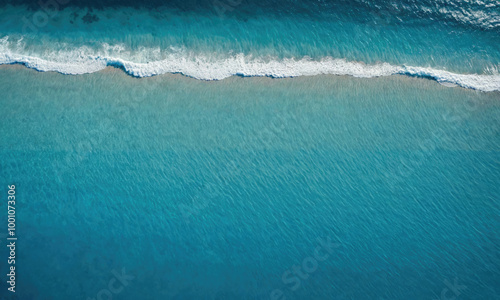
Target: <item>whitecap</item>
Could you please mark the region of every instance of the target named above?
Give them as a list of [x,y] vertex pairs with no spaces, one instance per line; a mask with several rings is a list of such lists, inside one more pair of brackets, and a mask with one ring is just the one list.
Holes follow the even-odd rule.
[[79,48],[72,50],[60,50],[56,52],[47,54],[43,58],[32,54],[22,54],[14,52],[8,45],[8,38],[2,38],[0,42],[0,64],[22,64],[29,68],[35,69],[39,71],[53,71],[61,73],[74,75],[97,72],[109,66],[117,67],[122,69],[131,76],[140,77],[146,77],[169,73],[178,73],[201,80],[220,80],[232,76],[264,76],[277,78],[320,75],[324,74],[333,75],[345,75],[366,78],[395,75],[401,75],[428,78],[449,86],[456,85],[461,87],[483,91],[500,91],[500,77],[499,73],[489,74],[460,74],[431,68],[397,65],[386,63],[368,64],[329,57],[317,60],[309,58],[301,58],[265,59],[242,54],[233,55],[226,57],[203,55],[194,55],[183,51],[174,53],[165,54],[161,60],[145,62],[136,62],[131,59],[141,54],[136,52],[132,58],[127,57],[111,56],[129,53],[122,48],[106,44],[102,53],[91,51],[87,48]]

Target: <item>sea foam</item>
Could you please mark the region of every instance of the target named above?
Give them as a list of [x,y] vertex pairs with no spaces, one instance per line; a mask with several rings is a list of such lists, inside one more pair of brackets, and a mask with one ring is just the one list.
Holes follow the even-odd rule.
[[215,58],[207,55],[194,55],[183,52],[166,54],[163,59],[145,62],[135,62],[131,59],[123,58],[115,53],[90,53],[81,48],[74,50],[58,51],[42,58],[32,54],[21,54],[14,51],[9,47],[0,47],[0,64],[22,64],[29,68],[35,69],[39,71],[51,71],[73,75],[97,72],[109,66],[121,68],[128,74],[135,77],[147,77],[169,73],[179,73],[194,78],[204,80],[220,80],[232,76],[263,76],[277,78],[320,75],[324,74],[333,75],[345,75],[366,78],[395,75],[402,75],[427,78],[435,80],[448,86],[457,85],[461,87],[488,92],[493,91],[500,91],[500,76],[496,71],[491,74],[461,74],[425,67],[394,65],[388,63],[368,64],[329,57],[316,60],[306,57],[298,59],[294,58],[270,59],[241,54]]

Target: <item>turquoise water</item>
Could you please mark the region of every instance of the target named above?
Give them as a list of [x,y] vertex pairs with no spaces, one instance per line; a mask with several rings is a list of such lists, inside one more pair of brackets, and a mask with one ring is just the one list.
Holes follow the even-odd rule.
[[[229,299],[430,299],[499,299],[500,273],[500,153],[500,3],[495,0],[308,1],[276,0],[252,2],[233,0],[200,1],[184,0],[136,2],[121,0],[93,1],[76,0],[62,1],[0,0],[0,194],[6,200],[8,184],[16,184],[17,294],[7,293],[6,276],[0,282],[0,299]],[[6,224],[6,201],[1,202],[0,220]],[[7,246],[0,249],[0,262],[8,257]],[[1,264],[0,273],[7,274],[7,264]]]
[[120,67],[133,76],[142,77],[168,73],[178,73],[204,80],[224,79],[233,75],[283,77],[323,74],[350,75],[361,77],[385,76],[399,74],[429,78],[448,83],[485,91],[500,90],[500,78],[498,71],[500,60],[500,5],[498,1],[474,2],[461,1],[401,2],[391,3],[383,1],[363,2],[328,1],[308,4],[299,2],[278,1],[253,5],[237,1],[228,6],[227,1],[184,5],[174,2],[171,6],[135,7],[111,5],[93,9],[91,3],[83,7],[66,4],[44,11],[42,6],[4,5],[0,10],[0,64],[20,63],[41,71],[55,71],[67,74],[93,73],[111,65]]
[[[116,70],[76,76],[37,72],[19,67],[0,68],[2,103],[0,114],[0,162],[1,194],[6,195],[6,184],[15,184],[17,193],[18,266],[17,299],[108,299],[108,293],[115,299],[271,299],[275,290],[290,299],[498,299],[500,276],[499,243],[500,105],[498,92],[487,93],[443,86],[432,81],[401,76],[365,79],[340,76],[323,76],[282,79],[232,77],[221,81],[201,81],[176,75],[137,79]],[[108,283],[122,270],[129,276],[118,293],[110,293]],[[325,260],[310,260],[321,241],[335,245],[320,251]],[[307,261],[300,276],[286,271]],[[449,286],[458,287],[456,295]],[[4,247],[0,255],[8,256]]]

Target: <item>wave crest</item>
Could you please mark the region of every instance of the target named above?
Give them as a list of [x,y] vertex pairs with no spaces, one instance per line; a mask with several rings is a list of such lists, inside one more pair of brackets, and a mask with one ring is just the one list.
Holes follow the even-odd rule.
[[168,54],[164,59],[142,63],[136,62],[119,57],[111,56],[107,53],[87,55],[85,50],[80,49],[69,51],[59,51],[48,58],[41,58],[36,56],[16,53],[7,47],[0,47],[0,64],[22,64],[29,68],[35,69],[39,71],[53,71],[61,73],[74,75],[97,72],[109,66],[117,67],[122,69],[131,76],[140,77],[146,77],[169,73],[178,73],[201,80],[220,80],[232,76],[264,76],[277,78],[320,75],[324,74],[333,75],[347,75],[366,78],[395,75],[402,75],[429,78],[448,85],[456,85],[466,88],[488,92],[493,91],[500,91],[500,76],[497,71],[493,74],[459,74],[437,69],[422,67],[392,65],[388,63],[369,65],[362,62],[354,62],[328,57],[318,60],[307,58],[297,59],[293,58],[283,59],[273,59],[255,58],[249,55],[239,54],[224,58],[217,58],[200,55],[188,55],[182,52]]

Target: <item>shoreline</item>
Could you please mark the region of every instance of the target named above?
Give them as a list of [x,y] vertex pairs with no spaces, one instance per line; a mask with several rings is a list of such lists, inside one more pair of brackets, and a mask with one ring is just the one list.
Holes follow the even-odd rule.
[[0,72],[7,70],[14,70],[16,71],[25,70],[29,72],[65,76],[88,76],[98,74],[105,74],[113,76],[118,76],[124,78],[133,79],[132,82],[143,82],[151,80],[175,79],[180,80],[191,80],[208,84],[227,83],[233,82],[239,80],[249,80],[260,83],[283,82],[294,80],[295,81],[313,81],[317,78],[345,79],[350,79],[362,81],[367,80],[373,81],[373,80],[396,79],[403,82],[410,83],[412,82],[425,83],[423,82],[432,83],[429,87],[436,85],[446,89],[453,88],[459,88],[462,90],[485,93],[500,93],[500,90],[488,91],[483,91],[478,89],[463,87],[457,84],[446,82],[441,82],[435,79],[422,76],[415,76],[400,74],[394,74],[386,76],[363,77],[359,77],[351,75],[322,74],[308,75],[303,75],[291,77],[252,76],[233,75],[224,79],[216,80],[208,80],[200,79],[180,73],[167,73],[143,77],[132,76],[120,67],[108,66],[101,70],[94,72],[82,74],[66,74],[56,71],[40,71],[36,69],[28,67],[20,63],[14,63],[12,64],[0,64]]

